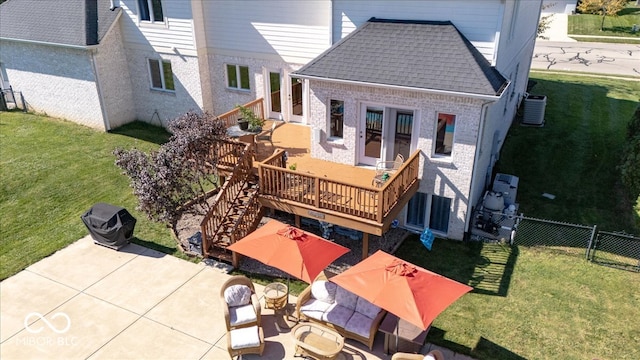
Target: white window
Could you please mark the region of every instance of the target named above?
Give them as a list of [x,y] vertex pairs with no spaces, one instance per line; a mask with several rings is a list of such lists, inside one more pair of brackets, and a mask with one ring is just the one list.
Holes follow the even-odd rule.
[[151,81],[151,86],[153,89],[173,91],[175,90],[171,62],[168,60],[148,59],[149,72]]
[[164,18],[161,0],[138,0],[139,16],[140,21],[159,22],[164,22]]
[[437,117],[436,133],[435,146],[434,152],[436,155],[447,156],[451,156],[454,138],[455,126],[455,115],[439,113]]
[[227,64],[227,84],[228,88],[236,89],[241,90],[250,90],[249,71],[248,66],[244,66],[231,64]]
[[344,101],[338,100],[330,100],[330,136],[334,138],[343,138],[344,116]]

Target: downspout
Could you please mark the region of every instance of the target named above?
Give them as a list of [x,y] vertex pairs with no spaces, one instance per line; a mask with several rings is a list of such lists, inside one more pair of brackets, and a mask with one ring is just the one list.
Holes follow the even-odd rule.
[[471,230],[470,228],[471,224],[471,217],[473,212],[469,210],[474,206],[471,202],[475,195],[475,178],[477,170],[477,166],[475,164],[480,154],[482,141],[484,136],[484,126],[486,121],[488,105],[494,103],[493,101],[489,101],[482,104],[480,119],[479,129],[474,158],[474,165],[473,170],[471,176],[471,180],[469,194],[469,203],[467,207],[467,212],[465,222],[466,226],[466,233],[469,234]]
[[97,48],[88,49],[90,54],[93,73],[95,74],[96,87],[99,99],[100,107],[102,113],[104,126],[106,131],[110,131],[111,129],[110,123],[106,109],[102,90],[95,57],[95,53],[97,52]]

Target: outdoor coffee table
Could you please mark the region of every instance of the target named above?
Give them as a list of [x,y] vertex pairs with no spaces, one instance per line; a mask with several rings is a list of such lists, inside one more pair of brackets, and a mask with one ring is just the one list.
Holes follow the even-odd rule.
[[[398,321],[398,317],[393,314],[388,312],[379,327],[379,331],[384,333],[384,353],[389,354],[392,347],[395,352],[401,351],[412,352],[419,352],[421,347],[423,346],[430,327],[424,330],[402,319]],[[398,339],[395,338],[397,334]]]
[[291,333],[295,340],[296,345],[295,352],[295,356],[305,356],[320,360],[325,360],[336,359],[338,355],[342,350],[344,345],[344,338],[339,334],[333,330],[317,324],[311,323],[297,324],[292,330]]

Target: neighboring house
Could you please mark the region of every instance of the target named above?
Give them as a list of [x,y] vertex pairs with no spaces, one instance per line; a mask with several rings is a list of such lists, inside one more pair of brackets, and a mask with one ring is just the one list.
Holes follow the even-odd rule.
[[[424,1],[402,0],[308,0],[302,1],[114,0],[118,8],[111,12],[107,0],[69,0],[57,8],[48,5],[54,1],[10,0],[0,6],[0,59],[12,86],[23,93],[32,108],[86,124],[76,114],[80,108],[91,109],[86,117],[103,121],[105,130],[134,119],[161,123],[189,110],[206,110],[217,115],[260,97],[265,99],[268,117],[304,124],[312,128],[311,156],[350,165],[373,165],[378,160],[392,160],[396,153],[408,154],[422,150],[419,191],[399,217],[403,226],[417,230],[427,227],[451,238],[460,239],[469,231],[473,207],[478,203],[491,179],[493,167],[527,85],[542,0],[519,1],[513,0]],[[72,40],[30,38],[30,31],[13,29],[16,21],[6,15],[19,11],[25,3],[37,3],[28,8],[48,8],[38,17],[23,16],[21,22],[46,26],[52,17],[61,17],[70,23],[88,24],[84,9],[98,4],[98,24],[103,31],[107,23],[118,23],[99,35],[97,43],[67,44]],[[83,71],[83,78],[71,73],[65,57],[51,65],[47,54],[74,52],[69,61],[95,60],[94,71]],[[110,45],[120,55],[104,59],[109,71],[101,71],[101,56]],[[85,93],[93,99],[91,107],[73,103],[77,93]],[[58,36],[71,30],[49,25],[42,32]],[[115,14],[111,21],[101,22],[103,13]],[[18,64],[26,59],[34,63],[28,68]],[[83,38],[76,29],[73,41]]]

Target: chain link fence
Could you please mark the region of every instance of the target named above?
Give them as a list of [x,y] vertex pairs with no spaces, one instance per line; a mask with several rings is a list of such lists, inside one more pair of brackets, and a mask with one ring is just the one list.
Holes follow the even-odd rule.
[[618,268],[631,271],[640,272],[640,238],[628,234],[599,231],[596,240],[591,248],[589,260],[602,265]]
[[493,213],[488,216],[476,215],[475,227],[472,236],[472,240],[481,240],[486,242],[507,241],[512,245],[532,247],[542,247],[566,254],[582,257],[595,263],[631,271],[640,272],[640,238],[628,234],[602,231],[598,230],[596,225],[590,226],[526,217],[522,215],[510,216],[504,216],[499,213]]

